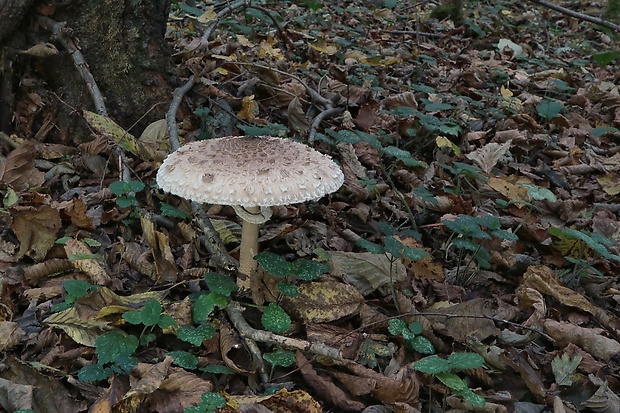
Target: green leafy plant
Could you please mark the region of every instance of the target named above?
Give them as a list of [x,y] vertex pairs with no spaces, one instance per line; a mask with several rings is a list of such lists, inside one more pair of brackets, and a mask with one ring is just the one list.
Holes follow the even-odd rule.
[[423,328],[422,324],[419,322],[412,322],[408,324],[399,319],[393,319],[389,321],[388,331],[395,336],[401,336],[412,349],[422,354],[434,354],[435,350],[431,342],[425,337],[421,335]]
[[146,329],[158,326],[163,329],[166,329],[177,325],[176,323],[170,315],[163,313],[163,308],[160,303],[160,302],[155,299],[151,299],[147,301],[142,309],[123,313],[123,319],[129,323],[134,325],[143,324],[145,329],[140,339],[140,345],[146,345],[155,339],[155,334],[145,334]]
[[125,182],[127,181],[118,181],[112,182],[109,186],[110,191],[116,196],[116,203],[119,207],[124,208],[132,207],[137,205],[137,200],[134,194],[141,191],[146,187],[144,183],[140,181],[132,181]]
[[213,413],[218,409],[226,406],[226,400],[220,393],[207,392],[202,394],[201,398],[201,402],[196,406],[185,408],[185,413]]
[[262,315],[261,321],[263,325],[266,329],[275,333],[280,334],[285,332],[290,329],[292,322],[290,317],[278,304],[274,303],[269,303]]
[[[465,274],[471,263],[475,260],[478,268],[490,268],[490,253],[483,245],[484,240],[491,240],[493,237],[508,240],[515,241],[519,239],[515,234],[509,231],[501,229],[501,224],[497,217],[490,215],[484,215],[476,217],[472,217],[464,214],[459,214],[455,219],[443,221],[444,225],[454,233],[455,237],[452,238],[450,245],[454,247],[458,250],[458,270],[456,280],[460,279],[458,274]],[[472,253],[472,258],[462,271],[462,264],[467,252]]]
[[52,311],[57,312],[65,310],[73,306],[76,300],[87,295],[91,292],[97,289],[98,287],[92,284],[82,280],[68,280],[63,282],[63,287],[66,292],[65,298],[63,302],[52,305]]
[[103,334],[95,339],[95,353],[97,356],[97,363],[88,365],[82,368],[78,372],[78,377],[80,381],[89,382],[104,380],[115,373],[122,374],[128,374],[139,361],[133,356],[138,346],[138,339],[134,336],[125,334],[118,331],[111,331]]
[[611,252],[608,247],[613,246],[613,241],[601,235],[584,230],[580,230],[573,228],[565,228],[551,227],[546,231],[559,240],[553,244],[564,256],[564,258],[573,264],[572,270],[565,271],[562,276],[565,282],[569,283],[574,279],[590,274],[601,276],[604,275],[592,265],[588,259],[591,251],[606,259],[620,262],[620,256]]
[[210,272],[204,275],[204,279],[209,291],[201,291],[195,300],[192,309],[192,317],[195,323],[200,324],[205,323],[216,308],[225,308],[233,292],[237,291],[238,287],[231,277],[217,273]]
[[327,264],[316,261],[304,259],[299,259],[292,262],[288,262],[282,257],[276,254],[268,252],[264,252],[256,255],[254,258],[268,273],[276,277],[285,278],[277,284],[277,288],[281,293],[291,297],[298,296],[298,291],[296,285],[292,283],[293,277],[304,281],[312,281],[319,278],[331,269]]
[[452,353],[446,360],[435,355],[424,358],[412,364],[413,369],[425,373],[430,374],[438,379],[455,394],[460,396],[467,401],[474,405],[481,406],[485,406],[485,399],[472,391],[468,386],[455,372],[468,369],[473,369],[481,367],[484,363],[484,359],[479,355],[475,353]]

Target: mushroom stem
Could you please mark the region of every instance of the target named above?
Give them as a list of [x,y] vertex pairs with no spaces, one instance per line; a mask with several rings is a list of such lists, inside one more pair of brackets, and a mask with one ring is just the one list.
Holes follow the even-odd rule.
[[[243,219],[240,252],[240,261],[239,272],[246,277],[239,277],[238,284],[241,289],[250,289],[250,280],[256,268],[257,264],[253,258],[258,252],[259,246],[258,242],[259,224],[253,223]],[[260,212],[260,207],[246,207],[245,209],[248,213],[257,214]]]

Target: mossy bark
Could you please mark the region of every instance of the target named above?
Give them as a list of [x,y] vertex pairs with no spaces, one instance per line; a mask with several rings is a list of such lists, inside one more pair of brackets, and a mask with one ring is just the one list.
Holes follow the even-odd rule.
[[[170,0],[81,0],[68,3],[65,7],[59,6],[50,18],[65,24],[66,29],[70,31],[86,61],[104,98],[109,116],[126,129],[135,125],[131,132],[138,135],[150,122],[163,118],[173,89],[174,72],[170,49],[164,38]],[[12,84],[16,89],[21,77],[27,74],[44,79],[49,92],[58,97],[54,103],[58,105],[56,116],[56,125],[63,136],[71,134],[81,121],[74,115],[75,109],[93,109],[92,101],[86,85],[79,75],[68,52],[41,27],[36,24],[36,13],[32,11],[26,15],[29,25],[24,33],[13,33],[11,37],[21,39],[18,44],[10,38],[6,43],[12,42],[11,51],[17,48],[24,50],[39,42],[50,42],[55,44],[60,51],[58,55],[42,58],[21,55],[11,64],[21,66],[16,71],[14,66],[10,72],[5,69],[1,73],[7,73],[14,79],[3,79],[3,84]],[[14,110],[2,95],[3,109]],[[48,96],[48,104],[54,99]],[[6,59],[1,63],[6,66]]]

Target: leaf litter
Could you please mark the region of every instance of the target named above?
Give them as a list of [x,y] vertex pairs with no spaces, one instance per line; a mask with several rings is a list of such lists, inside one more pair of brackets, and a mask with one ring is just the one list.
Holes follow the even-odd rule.
[[[596,64],[595,54],[608,35],[594,26],[561,15],[551,23],[548,9],[510,3],[467,3],[465,25],[429,18],[429,5],[385,1],[373,3],[270,3],[227,15],[206,41],[195,28],[217,22],[217,6],[203,9],[176,2],[172,8],[168,36],[181,78],[194,75],[198,84],[184,97],[194,113],[179,124],[182,141],[220,136],[222,131],[253,135],[270,134],[306,141],[341,162],[346,184],[337,194],[312,204],[274,208],[277,221],[264,229],[261,248],[292,262],[302,257],[328,264],[330,271],[309,281],[287,273],[285,281],[265,272],[257,307],[239,296],[254,342],[241,335],[222,291],[210,291],[202,280],[213,268],[187,202],[156,192],[152,178],[170,146],[162,119],[135,138],[112,120],[84,110],[83,115],[95,134],[88,143],[56,144],[54,132],[35,130],[36,120],[50,110],[43,86],[20,98],[15,135],[2,134],[0,266],[4,281],[0,300],[6,358],[0,380],[3,410],[179,412],[192,406],[216,406],[202,393],[222,392],[226,406],[219,411],[325,411],[377,410],[411,412],[450,408],[454,411],[617,411],[620,382],[617,363],[620,356],[618,182],[618,91],[612,66]],[[461,352],[478,353],[485,361],[444,376],[414,369],[424,355],[414,349],[412,329],[391,335],[388,325],[395,319],[417,326],[440,358],[448,360]],[[240,237],[232,209],[212,208],[209,214],[233,256]],[[108,160],[116,144],[128,152],[138,186],[111,185],[120,179]],[[152,328],[142,330],[122,316],[131,310],[136,318],[151,299],[157,300]],[[294,366],[272,365],[269,372],[259,354],[294,349]],[[333,359],[311,353],[312,345],[329,345],[339,352]],[[184,327],[206,334],[192,337],[193,348],[175,334]],[[277,326],[277,335],[262,335],[261,317],[269,307],[267,325]],[[181,366],[181,351],[195,357],[195,365]],[[485,406],[472,405],[468,390],[486,400]],[[153,326],[164,319],[173,321],[159,329]],[[104,340],[116,336],[117,348]]]

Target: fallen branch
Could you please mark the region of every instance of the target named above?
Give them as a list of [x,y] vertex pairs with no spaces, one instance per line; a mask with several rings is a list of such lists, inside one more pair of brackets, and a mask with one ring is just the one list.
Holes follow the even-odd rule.
[[341,362],[348,362],[344,358],[340,350],[322,343],[313,343],[303,340],[278,335],[268,331],[254,329],[246,322],[242,314],[240,305],[237,303],[231,303],[226,307],[226,311],[231,321],[242,337],[249,338],[255,341],[274,345],[278,345],[284,348],[306,352]]
[[550,2],[546,0],[529,0],[532,2],[559,12],[565,15],[581,20],[600,25],[607,28],[615,31],[620,33],[620,26],[613,23],[605,20],[601,16],[600,18],[585,14],[574,11]]

